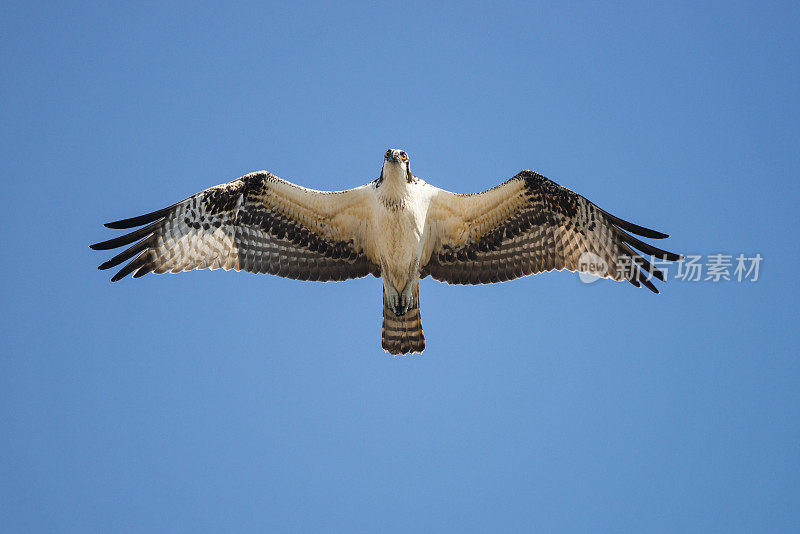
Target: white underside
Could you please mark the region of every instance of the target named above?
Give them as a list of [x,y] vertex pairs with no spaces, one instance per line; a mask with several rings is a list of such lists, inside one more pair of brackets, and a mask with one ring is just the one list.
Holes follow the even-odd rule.
[[426,216],[434,189],[428,186],[424,181],[417,179],[412,183],[407,183],[405,167],[388,163],[384,166],[383,179],[380,185],[373,190],[372,215],[372,228],[376,255],[379,259],[385,289],[391,305],[400,304],[392,301],[410,299],[412,285],[418,279],[420,263],[425,249],[426,233]]

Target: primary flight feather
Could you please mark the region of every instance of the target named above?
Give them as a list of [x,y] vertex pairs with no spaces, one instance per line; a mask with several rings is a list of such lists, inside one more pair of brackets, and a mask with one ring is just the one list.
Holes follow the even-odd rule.
[[200,192],[173,205],[145,215],[106,224],[110,229],[140,228],[121,236],[90,246],[97,251],[130,246],[98,267],[103,270],[125,264],[111,279],[115,282],[131,274],[135,279],[149,273],[174,273],[196,269],[230,269],[272,274],[300,280],[334,281],[373,275],[383,279],[383,349],[393,354],[424,351],[425,344],[419,309],[419,279],[431,275],[434,279],[454,284],[478,284],[499,282],[551,270],[585,271],[585,255],[598,260],[593,266],[593,274],[657,291],[651,277],[664,281],[664,275],[634,248],[653,258],[676,261],[682,257],[645,243],[630,234],[659,240],[668,236],[615,217],[574,192],[528,169],[490,190],[474,194],[456,194],[432,186],[411,173],[409,155],[401,149],[387,150],[379,178],[359,188],[333,192],[312,190],[281,179],[262,170]]

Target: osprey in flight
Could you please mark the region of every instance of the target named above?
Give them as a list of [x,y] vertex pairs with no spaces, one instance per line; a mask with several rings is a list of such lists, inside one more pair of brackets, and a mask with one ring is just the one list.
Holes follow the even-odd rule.
[[585,259],[589,254],[593,274],[657,291],[650,277],[664,281],[663,274],[634,249],[657,259],[676,261],[682,257],[647,244],[630,234],[657,239],[669,236],[614,217],[583,197],[528,169],[494,188],[475,194],[455,194],[433,186],[411,174],[409,154],[400,149],[387,150],[379,178],[359,188],[334,192],[312,190],[281,179],[266,171],[251,173],[224,184],[212,187],[161,210],[104,225],[115,230],[142,227],[119,237],[90,246],[94,250],[107,250],[134,244],[98,267],[105,270],[127,262],[111,279],[117,281],[132,273],[135,279],[149,273],[175,273],[196,269],[230,269],[272,274],[300,280],[335,281],[373,275],[383,280],[383,322],[382,347],[391,354],[421,352],[426,348],[420,318],[419,279],[428,276],[452,284],[480,284],[501,282],[545,271],[557,270],[586,271]]

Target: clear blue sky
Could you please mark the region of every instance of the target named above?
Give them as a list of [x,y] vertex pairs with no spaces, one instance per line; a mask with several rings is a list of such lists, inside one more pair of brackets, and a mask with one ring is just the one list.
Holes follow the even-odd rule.
[[[3,302],[0,395],[0,511],[4,531],[39,531],[522,532],[787,532],[800,523],[800,362],[798,358],[798,178],[800,174],[800,9],[796,2],[627,4],[455,3],[212,5],[202,3],[125,5],[10,2],[0,18],[0,144]],[[440,187],[461,192],[481,191],[529,167],[584,195],[612,213],[671,234],[667,248],[689,254],[763,255],[757,283],[669,281],[659,297],[626,284],[583,284],[571,273],[552,273],[496,286],[456,287],[423,280],[420,299],[428,347],[423,356],[392,358],[380,351],[380,281],[372,278],[334,284],[304,283],[267,276],[204,271],[112,283],[96,266],[110,256],[88,250],[87,244],[114,236],[101,223],[157,209],[208,187],[261,168],[310,187],[341,190],[376,178],[387,146],[408,149],[417,175]]]

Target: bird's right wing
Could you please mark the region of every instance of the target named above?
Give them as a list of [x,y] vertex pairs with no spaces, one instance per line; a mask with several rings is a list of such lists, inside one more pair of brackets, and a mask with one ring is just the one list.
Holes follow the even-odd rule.
[[135,279],[148,273],[174,273],[196,269],[230,269],[273,274],[295,279],[327,281],[361,277],[368,274],[381,275],[371,248],[367,196],[370,185],[344,191],[330,192],[307,189],[263,171],[249,174],[230,182],[207,189],[173,205],[155,212],[107,224],[110,229],[141,228],[122,236],[92,245],[94,250],[105,250],[134,244],[98,267],[105,270],[129,261],[111,280],[117,281],[132,273]]

